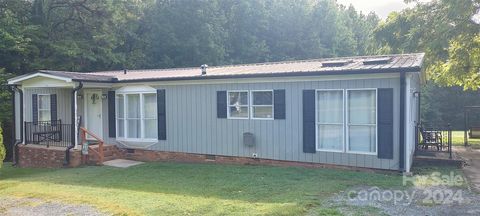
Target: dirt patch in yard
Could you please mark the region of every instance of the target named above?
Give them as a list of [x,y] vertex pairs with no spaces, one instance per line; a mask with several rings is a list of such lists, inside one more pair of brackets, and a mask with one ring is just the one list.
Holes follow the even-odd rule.
[[4,197],[0,197],[0,215],[12,216],[16,216],[20,215],[25,216],[45,216],[68,215],[95,216],[100,216],[107,215],[90,206],[86,205],[81,205],[67,204],[59,202],[46,201],[44,200],[33,198],[24,198]]

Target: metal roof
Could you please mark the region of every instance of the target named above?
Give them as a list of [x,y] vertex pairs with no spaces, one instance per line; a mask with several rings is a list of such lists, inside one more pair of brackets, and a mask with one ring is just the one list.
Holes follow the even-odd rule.
[[[76,81],[101,82],[130,82],[151,81],[174,80],[212,79],[225,78],[271,77],[286,76],[325,75],[365,73],[417,72],[419,72],[423,61],[424,53],[412,53],[410,54],[400,54],[369,56],[362,56],[331,58],[263,63],[234,65],[208,67],[206,75],[202,75],[200,67],[184,68],[156,69],[134,70],[128,70],[124,74],[124,70],[89,72],[89,73],[42,70],[38,72],[66,78]],[[330,62],[348,62],[343,65],[331,67],[325,66]],[[387,61],[381,61],[375,62],[379,59],[390,59]],[[323,67],[321,63],[327,63]],[[363,62],[369,62],[367,65]]]
[[40,70],[37,72],[39,72],[61,77],[70,78],[73,80],[86,80],[84,81],[92,80],[108,82],[116,80],[114,78],[114,77],[106,75],[96,74],[92,73],[76,72],[60,71],[44,70]]

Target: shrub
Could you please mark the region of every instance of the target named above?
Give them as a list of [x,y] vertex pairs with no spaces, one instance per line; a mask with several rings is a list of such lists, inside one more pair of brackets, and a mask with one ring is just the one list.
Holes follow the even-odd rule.
[[0,168],[2,167],[3,161],[4,160],[6,155],[6,151],[5,147],[3,143],[3,139],[1,123],[0,121]]

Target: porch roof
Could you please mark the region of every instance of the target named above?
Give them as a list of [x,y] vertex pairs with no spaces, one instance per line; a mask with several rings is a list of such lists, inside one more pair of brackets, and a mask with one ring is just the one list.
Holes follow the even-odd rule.
[[[114,83],[119,82],[165,81],[170,80],[222,79],[237,78],[264,77],[298,76],[321,75],[359,74],[362,73],[382,73],[405,72],[419,72],[421,68],[424,56],[424,53],[413,53],[409,54],[400,54],[369,56],[344,57],[291,61],[273,62],[250,64],[219,66],[208,67],[206,74],[202,75],[200,67],[182,68],[158,69],[130,70],[126,71],[122,70],[91,72],[84,73],[80,72],[74,72],[43,70],[36,72],[38,74],[45,74],[75,81],[100,82]],[[33,74],[29,74],[14,78],[8,81],[10,85]]]
[[78,81],[101,82],[115,82],[115,77],[110,76],[93,74],[89,73],[75,72],[60,71],[44,70],[40,70],[35,72],[19,76],[13,78],[8,80],[8,84],[16,84],[25,80],[26,80],[38,77],[44,77],[53,79],[60,80],[67,82]]

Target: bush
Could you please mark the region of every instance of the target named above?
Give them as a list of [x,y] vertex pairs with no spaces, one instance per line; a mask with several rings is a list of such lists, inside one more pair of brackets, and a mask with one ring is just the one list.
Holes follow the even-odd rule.
[[3,138],[2,131],[1,122],[0,124],[0,168],[2,167],[3,161],[4,160],[6,155],[6,151],[5,147],[3,143]]

